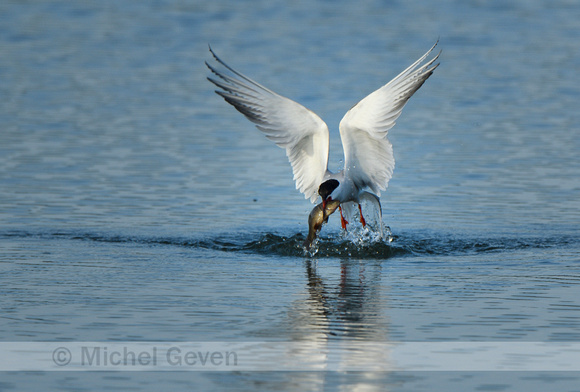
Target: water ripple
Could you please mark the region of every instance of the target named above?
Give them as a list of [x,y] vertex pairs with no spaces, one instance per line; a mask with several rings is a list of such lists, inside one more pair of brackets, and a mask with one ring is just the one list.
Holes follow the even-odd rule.
[[342,257],[381,259],[409,255],[450,255],[473,254],[488,252],[505,252],[526,249],[540,249],[562,247],[580,243],[578,238],[570,236],[518,238],[500,237],[482,238],[456,237],[449,235],[438,235],[432,236],[412,234],[397,235],[390,237],[388,241],[354,241],[346,239],[339,234],[319,239],[314,252],[308,253],[302,245],[305,239],[302,233],[287,235],[271,233],[237,234],[228,234],[202,238],[145,236],[83,232],[68,232],[62,231],[48,232],[8,231],[0,234],[0,238],[39,238],[51,240],[72,240],[124,244],[139,244],[151,246],[179,246],[225,252],[238,252],[287,257],[315,257],[319,258]]

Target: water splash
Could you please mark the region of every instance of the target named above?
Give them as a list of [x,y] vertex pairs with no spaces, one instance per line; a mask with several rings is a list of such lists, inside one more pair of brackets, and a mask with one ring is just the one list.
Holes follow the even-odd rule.
[[[349,223],[347,227],[347,232],[354,234],[353,240],[359,241],[359,238],[371,240],[373,242],[380,240],[389,240],[390,235],[390,229],[384,225],[382,218],[382,209],[380,199],[374,194],[367,192],[363,192],[359,195],[360,209],[358,204],[353,202],[342,203],[343,214]],[[361,215],[361,210],[364,217],[364,225]]]
[[341,238],[345,241],[349,241],[360,247],[372,246],[374,244],[381,242],[389,243],[393,242],[394,238],[389,227],[383,225],[381,230],[377,230],[367,225],[365,226],[359,226],[341,231]]
[[357,203],[349,202],[343,204],[343,214],[348,222],[347,229],[342,231],[341,236],[343,240],[348,241],[359,247],[367,247],[377,243],[384,242],[388,244],[393,242],[394,238],[389,227],[385,225],[382,219],[382,210],[379,198],[375,195],[364,191],[360,196],[360,210]]

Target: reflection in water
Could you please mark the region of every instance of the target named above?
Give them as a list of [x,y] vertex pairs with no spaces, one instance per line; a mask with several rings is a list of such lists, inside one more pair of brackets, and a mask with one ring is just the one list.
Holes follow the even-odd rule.
[[317,270],[317,262],[310,259],[305,261],[306,275],[308,279],[307,288],[309,296],[301,307],[304,311],[309,313],[311,317],[302,317],[303,321],[312,321],[307,325],[302,325],[298,330],[305,328],[314,332],[319,337],[366,341],[385,342],[387,338],[387,322],[381,308],[384,304],[380,297],[380,285],[381,270],[379,262],[369,264],[347,259],[341,261],[340,270],[340,280],[329,278],[325,280]]
[[[304,261],[307,280],[306,285],[307,295],[294,302],[290,309],[290,336],[293,341],[299,343],[289,355],[295,363],[315,363],[321,365],[317,370],[339,371],[344,370],[359,370],[361,377],[357,377],[361,385],[348,385],[348,390],[360,388],[367,390],[384,390],[375,378],[385,379],[385,369],[389,369],[389,351],[385,349],[388,337],[388,322],[385,312],[385,301],[380,298],[381,289],[380,285],[381,269],[380,262],[369,264],[347,259],[341,261],[339,275],[333,267],[331,277],[326,278],[318,270],[317,262],[309,259]],[[313,385],[325,385],[327,375],[331,378],[333,373],[321,371],[309,374]]]

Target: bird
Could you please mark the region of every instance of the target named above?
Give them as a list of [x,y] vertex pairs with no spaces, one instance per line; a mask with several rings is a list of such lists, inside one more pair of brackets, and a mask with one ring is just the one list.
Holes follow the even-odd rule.
[[[344,154],[344,169],[334,173],[328,169],[329,151],[329,130],[327,125],[317,114],[298,103],[271,90],[232,68],[219,58],[209,44],[209,50],[215,61],[230,72],[224,72],[206,61],[206,65],[213,74],[207,79],[219,88],[215,92],[252,122],[270,140],[285,150],[293,171],[296,188],[314,204],[320,196],[323,211],[328,202],[332,201],[341,203],[352,202],[358,204],[361,225],[366,226],[360,203],[361,193],[369,191],[380,198],[381,191],[385,191],[392,176],[395,164],[392,146],[387,137],[388,132],[395,124],[408,100],[425,82],[440,64],[436,62],[442,52],[427,60],[437,45],[438,41],[422,56],[390,81],[355,104],[344,116],[338,125]],[[339,206],[342,228],[346,231],[348,223]]]

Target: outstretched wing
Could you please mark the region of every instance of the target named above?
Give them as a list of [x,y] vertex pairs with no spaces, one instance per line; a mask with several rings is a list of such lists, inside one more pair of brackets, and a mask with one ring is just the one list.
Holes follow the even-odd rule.
[[270,90],[231,68],[218,57],[210,48],[212,54],[216,61],[229,70],[233,76],[221,72],[206,62],[207,67],[220,79],[209,78],[207,79],[221,89],[216,92],[254,123],[265,135],[269,139],[285,150],[292,167],[297,189],[313,202],[318,198],[317,191],[327,170],[329,150],[329,134],[327,125],[313,112],[299,104]]
[[423,65],[420,65],[434,49],[437,42],[429,51],[387,84],[372,93],[362,100],[347,112],[340,123],[340,131],[345,157],[345,174],[350,177],[360,189],[367,187],[377,194],[385,190],[392,175],[395,163],[391,144],[387,138],[387,133],[395,124],[409,98],[416,92],[431,75],[439,64],[433,65],[440,53]]

